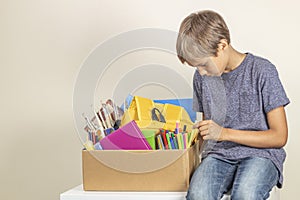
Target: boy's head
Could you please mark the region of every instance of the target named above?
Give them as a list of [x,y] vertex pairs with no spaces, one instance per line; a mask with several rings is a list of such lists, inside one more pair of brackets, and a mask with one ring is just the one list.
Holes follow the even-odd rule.
[[197,63],[197,60],[210,57],[217,57],[220,46],[221,41],[230,44],[230,36],[228,28],[223,18],[217,13],[213,11],[206,10],[191,14],[183,20],[180,27],[176,45],[177,53],[178,57],[182,63]]

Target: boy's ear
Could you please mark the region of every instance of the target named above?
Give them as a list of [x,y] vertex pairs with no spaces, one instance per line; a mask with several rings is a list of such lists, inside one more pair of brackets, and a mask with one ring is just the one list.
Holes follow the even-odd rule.
[[224,50],[228,47],[228,43],[226,39],[221,39],[218,45],[218,51],[220,51]]

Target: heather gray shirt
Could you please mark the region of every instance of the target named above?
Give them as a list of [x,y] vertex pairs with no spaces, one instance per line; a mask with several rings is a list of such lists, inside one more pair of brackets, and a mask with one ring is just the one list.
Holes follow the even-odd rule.
[[[193,88],[194,92],[193,99],[193,110],[199,112],[203,112],[206,119],[211,119],[223,127],[240,130],[252,130],[257,131],[269,129],[266,114],[273,109],[281,106],[285,106],[290,103],[279,78],[278,73],[274,65],[267,60],[248,53],[245,58],[239,66],[231,72],[222,74],[222,77],[213,77],[201,76],[198,71],[195,71],[193,83]],[[282,187],[283,178],[282,174],[283,168],[283,164],[286,154],[283,148],[254,148],[227,141],[221,142],[209,141],[204,148],[202,155],[204,159],[207,155],[211,155],[215,157],[235,160],[250,157],[262,157],[270,159],[276,166],[280,173],[278,187]]]

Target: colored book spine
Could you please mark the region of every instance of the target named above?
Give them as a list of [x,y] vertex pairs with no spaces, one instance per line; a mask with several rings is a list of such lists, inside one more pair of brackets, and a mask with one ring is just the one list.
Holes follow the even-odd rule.
[[166,136],[168,144],[169,149],[173,149],[172,148],[170,140],[169,133],[166,133]]
[[163,138],[163,142],[164,142],[165,149],[169,149],[169,146],[168,141],[166,135],[166,134],[164,131],[162,134]]

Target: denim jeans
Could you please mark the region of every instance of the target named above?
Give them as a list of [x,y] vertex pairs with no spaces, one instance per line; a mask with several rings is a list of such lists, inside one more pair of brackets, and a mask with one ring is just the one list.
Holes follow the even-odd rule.
[[279,177],[278,171],[274,164],[269,159],[257,157],[247,158],[235,161],[215,158],[211,156],[209,156],[204,159],[194,173],[191,182],[187,195],[187,200],[220,200],[224,194],[231,190],[231,200],[263,200],[267,199],[272,188],[277,184]]

